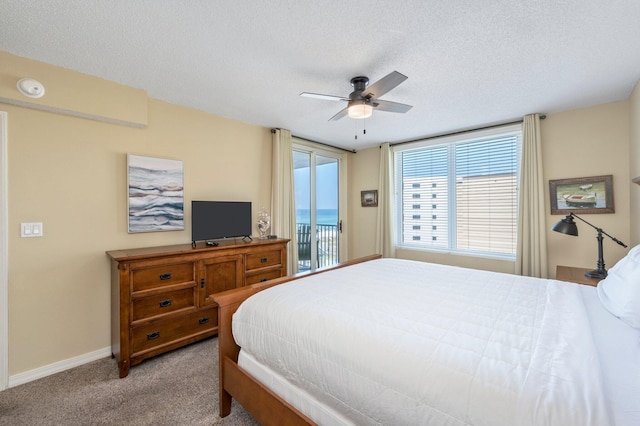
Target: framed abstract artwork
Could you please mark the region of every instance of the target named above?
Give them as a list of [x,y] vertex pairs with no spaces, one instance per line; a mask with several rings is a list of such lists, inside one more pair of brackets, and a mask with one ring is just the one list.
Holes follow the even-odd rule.
[[183,162],[178,160],[127,154],[128,220],[128,233],[184,230],[184,189]]

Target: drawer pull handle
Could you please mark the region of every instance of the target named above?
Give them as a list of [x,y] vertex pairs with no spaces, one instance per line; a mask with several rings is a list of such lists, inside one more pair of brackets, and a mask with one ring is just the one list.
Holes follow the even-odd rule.
[[160,280],[168,280],[172,278],[172,274],[170,273],[164,273],[159,276]]
[[260,259],[261,264],[262,263],[264,263],[268,262],[268,258],[266,257],[264,257]]
[[259,281],[262,282],[268,281],[268,278],[263,278]]
[[200,319],[199,320],[199,324],[201,325],[205,324],[209,322],[209,317],[204,317]]
[[162,308],[170,306],[172,304],[172,300],[171,299],[167,299],[159,302],[159,306]]
[[160,332],[158,331],[155,332],[147,334],[147,340],[152,340],[156,339],[160,337]]

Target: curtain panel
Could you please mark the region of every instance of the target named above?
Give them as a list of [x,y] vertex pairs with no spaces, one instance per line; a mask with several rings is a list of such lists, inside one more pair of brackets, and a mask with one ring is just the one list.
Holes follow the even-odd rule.
[[539,114],[532,114],[524,117],[523,121],[519,208],[518,213],[518,242],[516,255],[515,274],[543,278],[548,278],[544,191],[542,167],[542,156]]
[[298,271],[298,261],[296,229],[295,201],[293,167],[293,155],[291,131],[282,129],[275,129],[272,133],[272,180],[271,211],[272,233],[281,238],[291,239],[287,253],[287,274],[290,275]]
[[392,258],[396,256],[395,245],[395,216],[394,212],[395,206],[395,197],[393,173],[394,173],[393,158],[393,152],[389,143],[385,143],[380,148],[380,154],[378,194],[378,205],[376,231],[376,253],[384,255],[382,257]]

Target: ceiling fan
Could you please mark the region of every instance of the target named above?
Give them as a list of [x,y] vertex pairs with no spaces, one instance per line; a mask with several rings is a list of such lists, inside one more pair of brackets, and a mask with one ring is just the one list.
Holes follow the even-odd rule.
[[334,121],[348,115],[350,118],[361,119],[367,118],[371,116],[374,109],[381,111],[400,113],[405,113],[411,109],[411,105],[382,100],[378,98],[393,89],[406,80],[408,77],[396,71],[393,71],[381,79],[369,86],[368,85],[369,79],[365,76],[361,76],[353,77],[350,81],[354,90],[348,97],[344,97],[329,95],[304,92],[300,94],[300,96],[326,100],[343,101],[347,101],[347,106],[328,120]]

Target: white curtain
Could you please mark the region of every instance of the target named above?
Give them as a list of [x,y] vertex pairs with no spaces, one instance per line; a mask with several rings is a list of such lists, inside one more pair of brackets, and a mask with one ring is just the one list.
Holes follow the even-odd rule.
[[298,271],[298,261],[296,227],[294,183],[293,170],[293,160],[292,139],[290,130],[277,129],[272,132],[272,171],[271,224],[272,233],[281,238],[291,239],[287,253],[287,274],[290,275]]
[[519,206],[518,229],[518,243],[516,256],[515,273],[520,275],[544,278],[548,278],[547,263],[546,230],[545,217],[544,190],[542,168],[542,157],[539,114],[532,114],[524,117],[523,124],[523,132]]
[[383,257],[391,258],[395,257],[395,238],[394,203],[393,162],[393,152],[389,143],[384,143],[380,149],[380,156],[378,194],[378,204],[376,234],[376,253],[384,255]]

